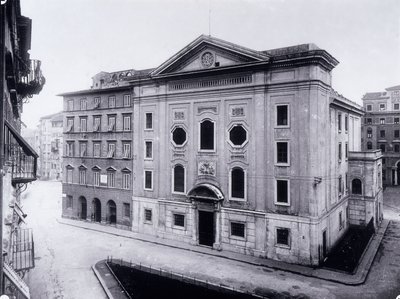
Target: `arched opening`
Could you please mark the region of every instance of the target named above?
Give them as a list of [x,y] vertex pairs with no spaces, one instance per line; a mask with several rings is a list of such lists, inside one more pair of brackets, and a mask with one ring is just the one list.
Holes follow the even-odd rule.
[[116,224],[117,220],[117,214],[116,205],[114,201],[113,200],[109,200],[107,203],[107,219],[109,224]]
[[85,197],[81,196],[79,198],[79,204],[78,217],[81,219],[86,220],[87,218],[87,202]]
[[214,150],[214,124],[211,120],[205,120],[201,122],[200,127],[200,150]]
[[362,184],[361,180],[356,178],[352,180],[352,193],[355,194],[362,194]]
[[101,203],[99,199],[98,198],[94,198],[92,202],[93,213],[92,214],[92,220],[96,222],[101,222]]

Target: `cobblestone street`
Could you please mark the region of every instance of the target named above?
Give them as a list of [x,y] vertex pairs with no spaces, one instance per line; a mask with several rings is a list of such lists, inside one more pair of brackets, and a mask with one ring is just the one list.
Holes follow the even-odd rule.
[[302,298],[394,298],[400,293],[400,275],[399,271],[400,257],[400,221],[399,212],[394,212],[399,200],[398,189],[385,191],[392,197],[386,201],[390,208],[385,204],[385,213],[392,219],[365,284],[356,287],[342,285],[290,273],[211,256],[107,234],[61,224],[57,221],[61,213],[61,183],[39,181],[28,186],[23,202],[24,210],[28,215],[26,221],[33,229],[35,245],[36,267],[31,271],[27,280],[31,288],[32,298],[64,298],[68,299],[89,298],[107,298],[91,269],[96,262],[109,256],[146,264],[158,268],[162,268],[246,290],[255,290],[271,298],[295,297]]

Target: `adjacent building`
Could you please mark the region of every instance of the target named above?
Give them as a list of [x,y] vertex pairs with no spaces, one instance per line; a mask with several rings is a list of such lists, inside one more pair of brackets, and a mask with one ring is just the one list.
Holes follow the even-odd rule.
[[45,81],[40,68],[40,61],[31,59],[29,53],[31,42],[31,31],[32,21],[21,14],[20,0],[1,1],[0,12],[0,58],[1,90],[0,101],[4,108],[0,117],[0,126],[3,126],[0,136],[0,156],[5,159],[0,161],[2,183],[0,191],[3,214],[0,214],[1,224],[3,257],[0,264],[0,294],[6,294],[13,298],[30,298],[29,288],[22,279],[30,269],[34,267],[34,246],[31,229],[26,226],[25,221],[26,216],[22,210],[21,195],[26,188],[28,183],[36,180],[37,161],[38,155],[20,134],[21,126],[21,116],[23,104],[26,99],[40,92]]
[[[63,216],[123,225],[137,232],[213,248],[308,265],[317,265],[344,234],[349,225],[378,225],[382,217],[381,151],[361,152],[361,129],[362,107],[338,94],[331,87],[332,70],[339,62],[329,53],[313,44],[306,44],[263,51],[256,51],[212,37],[202,35],[155,69],[98,74],[94,77],[92,89],[64,94],[64,134],[67,152],[64,158]],[[129,144],[130,155],[126,154],[124,144]],[[116,221],[110,221],[110,215],[115,215]]]
[[384,185],[394,185],[396,186],[400,184],[400,85],[386,88],[385,91],[377,92],[370,92],[365,94],[362,99],[365,113],[363,124],[363,150],[369,150],[380,149],[383,154],[382,162],[383,182]]
[[38,173],[41,180],[61,180],[62,174],[63,139],[63,112],[48,115],[40,118],[38,128],[38,153],[39,151]]

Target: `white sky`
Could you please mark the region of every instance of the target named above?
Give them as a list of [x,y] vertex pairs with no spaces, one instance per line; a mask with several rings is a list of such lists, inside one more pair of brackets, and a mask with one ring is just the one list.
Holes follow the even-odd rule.
[[364,92],[381,91],[388,87],[400,84],[400,1],[396,0],[256,0],[249,1],[241,0],[185,0],[178,1],[156,0],[21,0],[22,13],[33,20],[31,58],[42,60],[42,69],[47,82],[39,96],[34,96],[24,108],[23,121],[31,128],[36,126],[40,117],[62,110],[62,98],[55,95],[59,93],[90,88],[91,77],[99,71],[114,71],[131,68],[140,69],[156,67],[200,35],[209,33],[209,9],[211,9],[211,35],[256,50],[264,50],[311,42],[326,50],[341,62],[333,71],[333,87],[340,93],[359,104]]

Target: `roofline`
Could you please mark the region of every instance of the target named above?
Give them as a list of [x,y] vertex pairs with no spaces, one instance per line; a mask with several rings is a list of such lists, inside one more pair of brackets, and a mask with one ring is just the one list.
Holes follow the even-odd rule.
[[81,95],[86,94],[99,93],[106,92],[114,90],[120,90],[129,89],[133,86],[129,85],[125,85],[123,86],[117,86],[109,88],[93,89],[94,88],[90,89],[76,91],[68,92],[57,94],[57,96],[62,96]]

